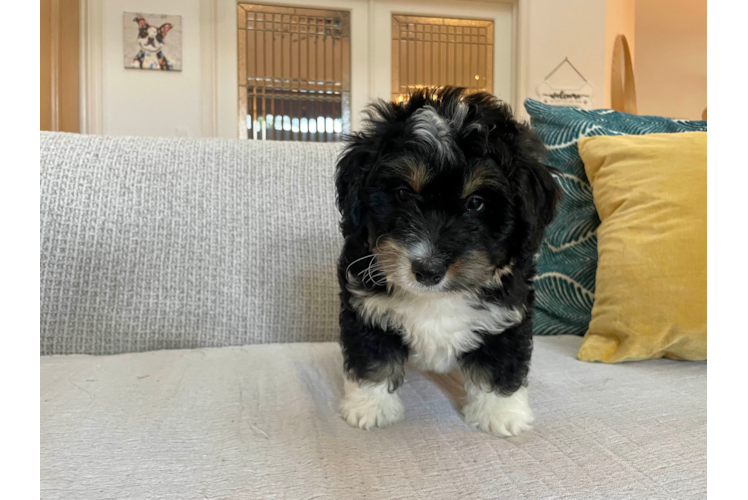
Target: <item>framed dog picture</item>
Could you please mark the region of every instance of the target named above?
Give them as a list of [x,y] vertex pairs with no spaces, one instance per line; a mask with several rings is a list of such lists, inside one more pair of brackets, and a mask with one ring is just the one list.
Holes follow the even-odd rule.
[[155,14],[133,13],[125,12],[123,17],[124,51],[124,62],[125,68],[151,70],[182,71],[182,35],[181,16]]

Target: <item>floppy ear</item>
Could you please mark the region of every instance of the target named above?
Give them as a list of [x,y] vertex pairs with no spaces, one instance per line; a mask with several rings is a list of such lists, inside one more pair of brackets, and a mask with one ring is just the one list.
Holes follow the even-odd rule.
[[519,204],[523,214],[525,237],[522,246],[528,256],[532,256],[538,249],[542,240],[545,229],[551,222],[556,214],[556,207],[561,198],[562,191],[552,175],[559,171],[536,160],[522,160],[517,167],[514,172],[518,190]]
[[137,16],[137,17],[133,19],[133,21],[138,23],[138,27],[142,29],[145,26],[147,26],[147,22],[146,21],[143,17],[139,16]]
[[368,138],[360,133],[348,137],[349,143],[339,158],[336,168],[337,205],[342,216],[341,229],[344,237],[350,236],[360,226],[362,217],[361,194],[364,182],[373,165],[375,158],[375,154]]
[[158,31],[164,36],[173,28],[172,24],[168,23],[164,24],[158,28]]

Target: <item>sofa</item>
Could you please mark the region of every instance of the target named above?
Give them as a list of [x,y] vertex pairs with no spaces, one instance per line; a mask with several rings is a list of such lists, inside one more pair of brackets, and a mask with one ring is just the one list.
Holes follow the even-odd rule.
[[209,139],[106,137],[41,132],[41,331],[41,499],[136,499],[513,498],[704,498],[706,494],[707,363],[661,360],[616,364],[585,363],[575,359],[581,336],[536,336],[529,388],[536,419],[533,429],[519,436],[501,439],[469,429],[459,414],[464,391],[461,373],[438,375],[408,369],[400,394],[406,409],[406,420],[390,428],[365,431],[349,427],[336,412],[343,385],[342,359],[337,339],[338,294],[335,270],[341,244],[332,178],[339,145]]

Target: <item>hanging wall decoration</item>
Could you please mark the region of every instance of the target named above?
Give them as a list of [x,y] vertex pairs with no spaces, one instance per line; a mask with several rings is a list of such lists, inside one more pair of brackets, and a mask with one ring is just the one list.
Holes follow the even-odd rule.
[[125,68],[173,71],[182,71],[182,35],[181,16],[132,13],[125,12],[123,18],[124,50],[124,62]]
[[540,101],[546,104],[572,106],[587,108],[592,104],[593,87],[571,62],[567,57],[550,72],[536,88],[536,92]]

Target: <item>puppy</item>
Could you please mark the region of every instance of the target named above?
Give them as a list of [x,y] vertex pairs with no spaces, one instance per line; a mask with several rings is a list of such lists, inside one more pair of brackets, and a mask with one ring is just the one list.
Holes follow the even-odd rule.
[[138,23],[139,28],[138,43],[141,49],[133,60],[132,65],[133,68],[171,70],[174,68],[164,55],[162,51],[164,44],[164,39],[167,34],[172,28],[171,23],[166,23],[159,27],[150,26],[143,17],[139,16],[132,20]]
[[404,418],[404,408],[396,392],[403,379],[406,359],[421,369],[442,373],[460,367],[466,375],[467,400],[462,412],[468,425],[498,436],[513,436],[530,427],[534,417],[528,402],[527,379],[532,348],[533,260],[546,227],[553,218],[560,191],[548,168],[540,162],[546,150],[528,126],[514,120],[509,107],[488,93],[467,94],[462,88],[418,90],[404,104],[380,101],[370,106],[363,130],[350,136],[336,168],[337,201],[342,217],[341,228],[345,241],[338,269],[342,306],[339,320],[345,373],[344,394],[340,407],[343,418],[352,426],[364,429],[387,426]]

